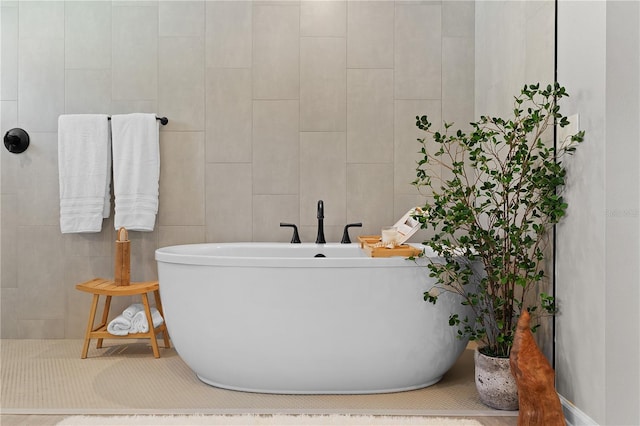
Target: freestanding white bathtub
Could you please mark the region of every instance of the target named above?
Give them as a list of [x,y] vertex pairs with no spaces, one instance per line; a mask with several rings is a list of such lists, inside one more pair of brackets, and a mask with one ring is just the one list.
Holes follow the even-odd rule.
[[467,341],[456,338],[457,330],[447,324],[451,313],[469,314],[452,293],[441,295],[436,306],[423,301],[423,293],[431,287],[428,269],[402,257],[370,258],[355,244],[224,243],[184,245],[161,248],[156,251],[160,288],[168,331],[179,355],[204,383],[222,388],[255,392],[292,394],[357,394],[393,392],[421,388],[437,383],[465,349]]

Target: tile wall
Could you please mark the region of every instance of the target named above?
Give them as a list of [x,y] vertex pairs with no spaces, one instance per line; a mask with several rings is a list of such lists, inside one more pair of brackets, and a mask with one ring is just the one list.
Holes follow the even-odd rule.
[[[161,158],[160,207],[154,232],[131,232],[133,280],[147,280],[156,278],[155,248],[180,243],[239,241],[289,241],[290,233],[277,225],[282,221],[300,224],[302,241],[314,241],[317,199],[324,199],[327,241],[338,241],[345,223],[363,221],[362,233],[377,233],[421,200],[411,185],[417,153],[414,115],[427,114],[437,123],[441,120],[467,122],[473,119],[474,85],[474,2],[358,1],[2,1],[1,132],[17,126],[30,132],[32,144],[26,152],[16,156],[2,149],[1,216],[2,261],[1,334],[3,338],[77,338],[83,335],[90,297],[73,289],[75,283],[97,276],[112,276],[113,219],[105,220],[101,234],[60,234],[57,158],[57,116],[67,113],[106,113],[155,112],[170,119],[160,132]],[[113,310],[127,306],[129,300],[118,300]]]

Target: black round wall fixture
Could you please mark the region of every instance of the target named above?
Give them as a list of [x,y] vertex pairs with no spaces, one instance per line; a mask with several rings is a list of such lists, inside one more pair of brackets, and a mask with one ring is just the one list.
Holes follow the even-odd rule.
[[21,153],[25,151],[29,146],[30,140],[29,136],[26,131],[20,128],[13,128],[6,132],[4,136],[4,144],[7,149],[12,153]]

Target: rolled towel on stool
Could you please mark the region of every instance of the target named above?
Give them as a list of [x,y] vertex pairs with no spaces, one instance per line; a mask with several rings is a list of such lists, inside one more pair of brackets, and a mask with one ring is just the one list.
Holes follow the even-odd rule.
[[[142,311],[136,313],[131,321],[131,333],[147,333],[149,330],[148,322],[146,317],[146,313],[143,309]],[[153,324],[153,328],[160,326],[164,321],[156,307],[150,308],[152,317]]]
[[144,310],[144,305],[141,303],[136,303],[132,304],[124,310],[122,314],[126,319],[131,320],[132,320],[136,313],[137,313]]
[[123,315],[119,315],[112,320],[108,325],[107,330],[110,334],[121,336],[128,335],[131,330],[132,322],[124,317]]

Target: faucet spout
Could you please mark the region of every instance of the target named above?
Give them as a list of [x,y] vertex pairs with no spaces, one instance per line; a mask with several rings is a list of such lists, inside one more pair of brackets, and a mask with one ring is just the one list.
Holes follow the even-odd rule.
[[316,244],[325,244],[326,242],[324,234],[324,228],[323,224],[324,216],[324,205],[323,200],[319,200],[317,204],[317,212],[318,226],[317,233]]

